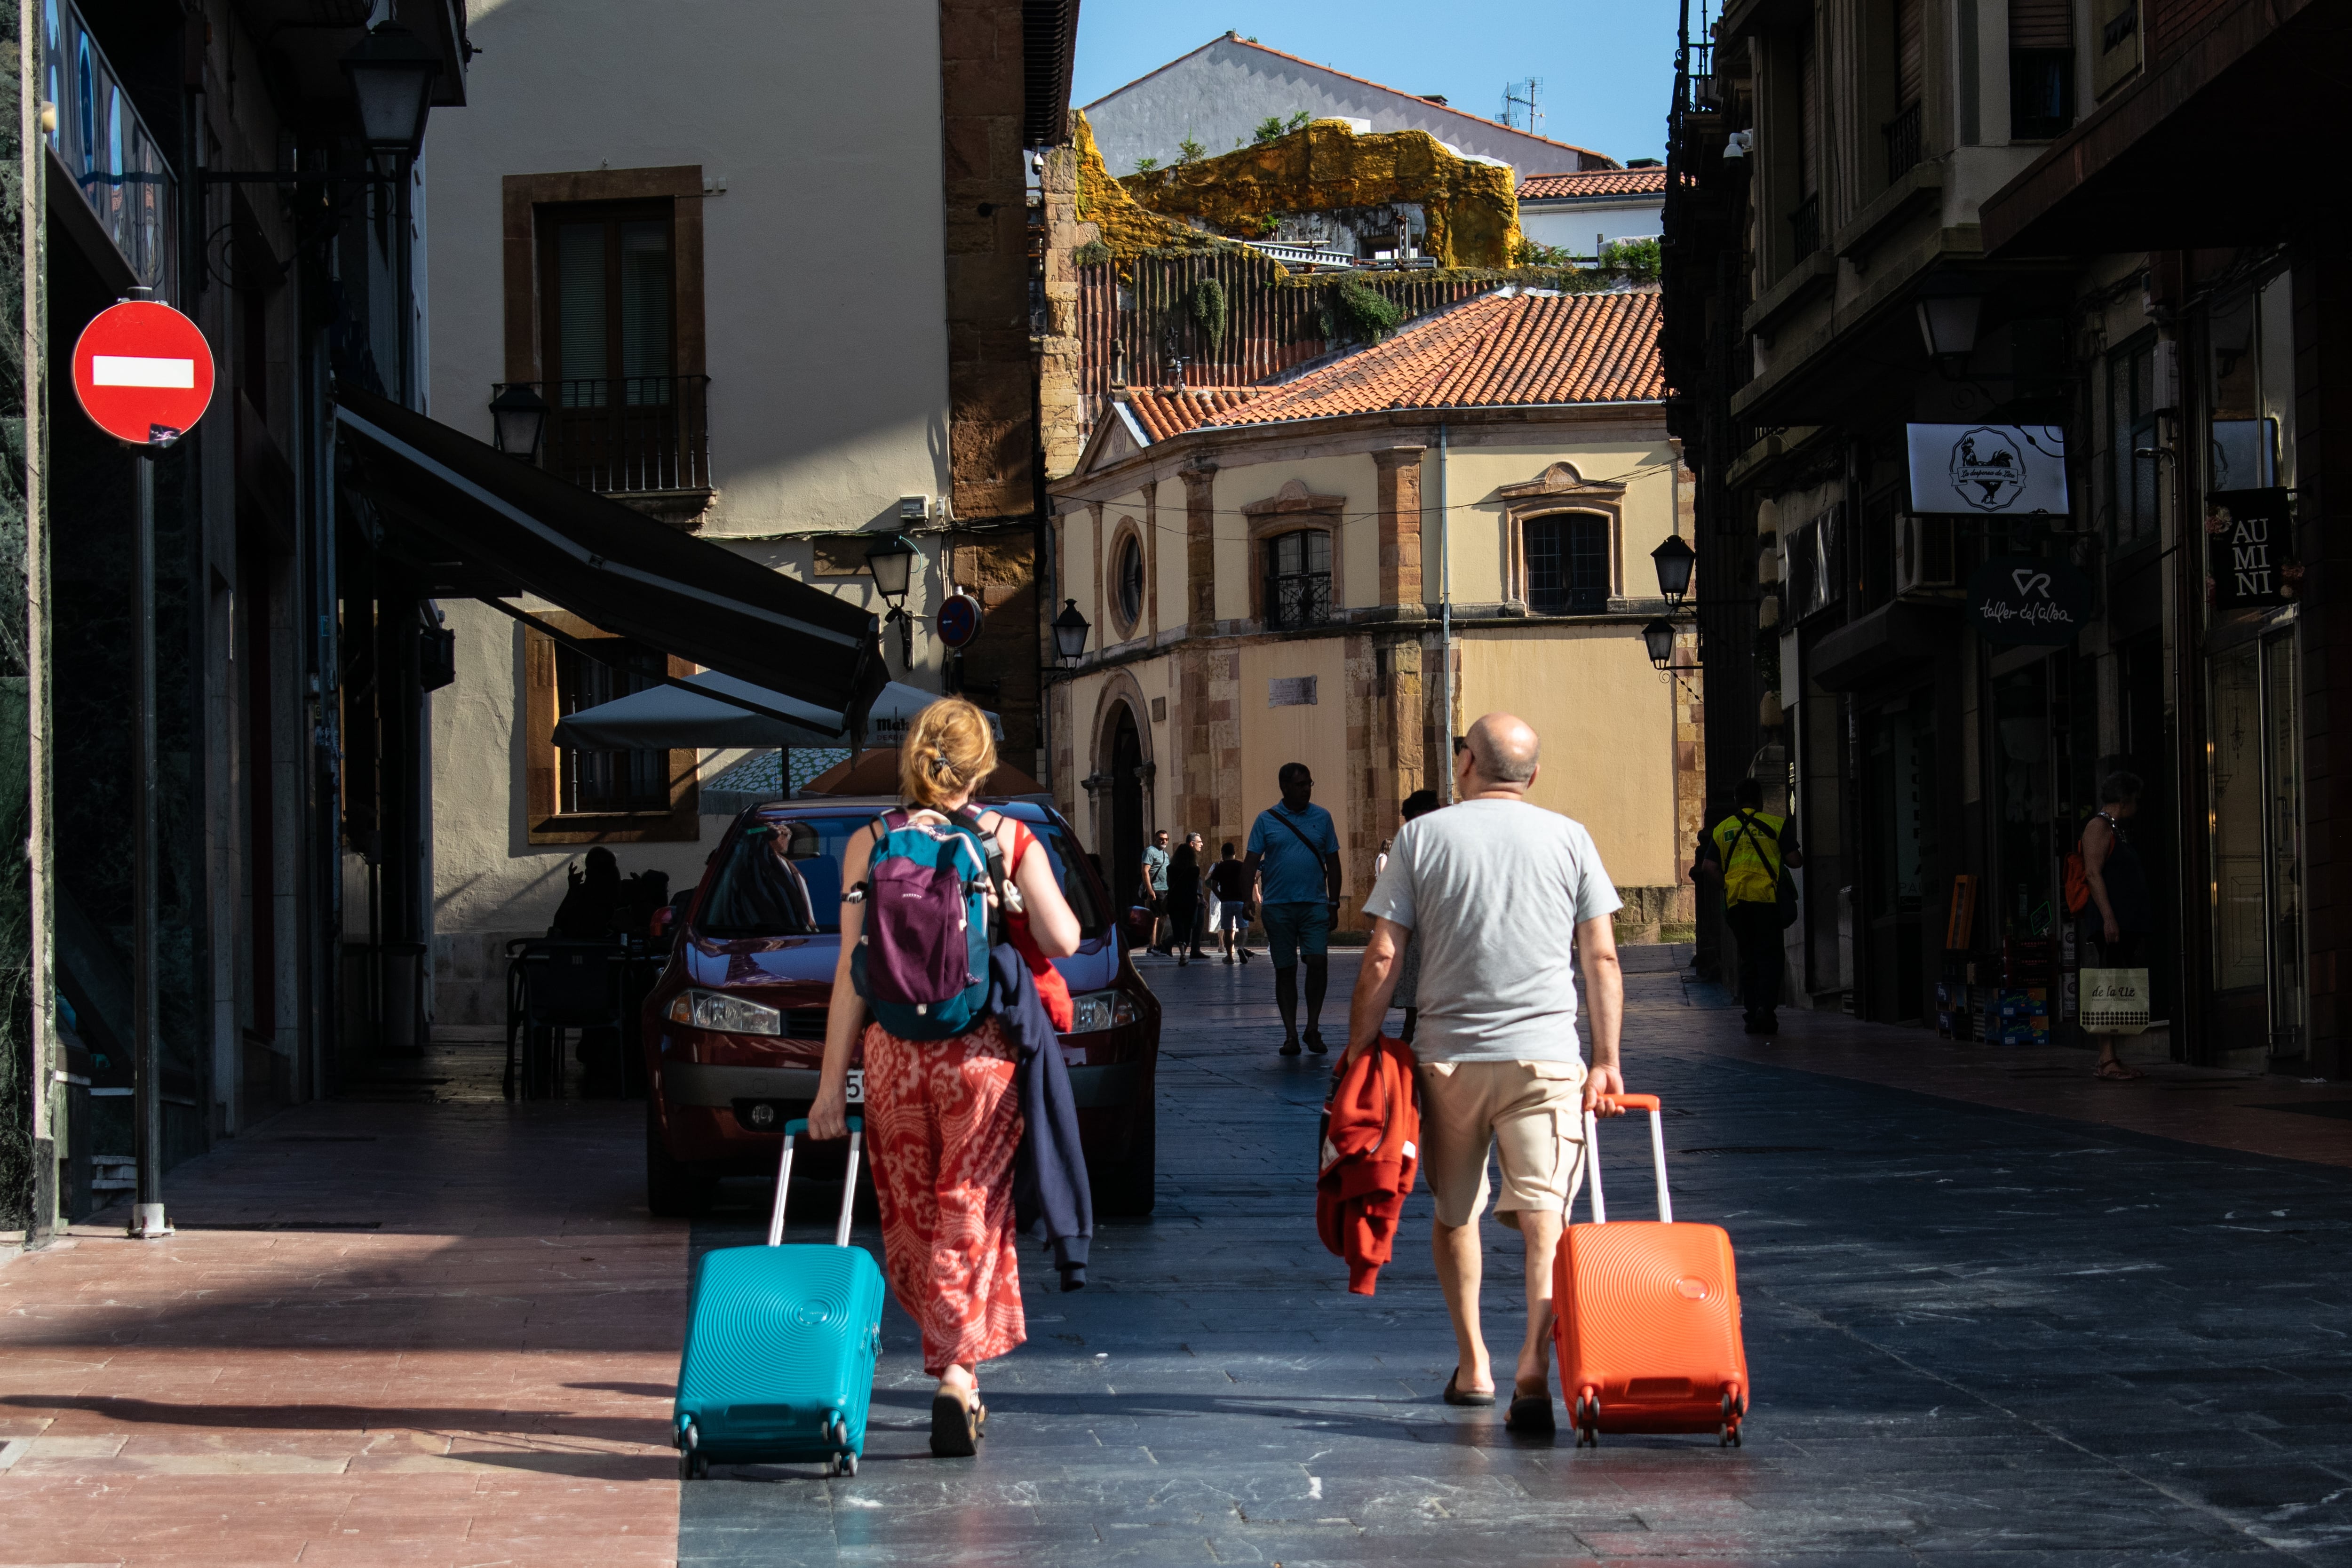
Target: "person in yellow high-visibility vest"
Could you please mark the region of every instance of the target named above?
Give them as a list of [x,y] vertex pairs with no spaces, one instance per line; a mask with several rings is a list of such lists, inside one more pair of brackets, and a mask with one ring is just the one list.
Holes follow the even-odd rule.
[[1801,868],[1804,861],[1791,820],[1762,810],[1762,785],[1752,778],[1740,781],[1734,792],[1734,810],[1709,831],[1696,875],[1722,881],[1726,918],[1739,948],[1739,992],[1748,1035],[1775,1035],[1784,956],[1781,918],[1778,897],[1781,869]]

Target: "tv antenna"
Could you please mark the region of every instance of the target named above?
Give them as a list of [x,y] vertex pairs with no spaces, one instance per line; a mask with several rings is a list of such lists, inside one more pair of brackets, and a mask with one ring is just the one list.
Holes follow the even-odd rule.
[[1507,127],[1536,133],[1538,125],[1544,117],[1537,100],[1541,79],[1530,78],[1521,81],[1507,82],[1503,91],[1503,112],[1496,118]]

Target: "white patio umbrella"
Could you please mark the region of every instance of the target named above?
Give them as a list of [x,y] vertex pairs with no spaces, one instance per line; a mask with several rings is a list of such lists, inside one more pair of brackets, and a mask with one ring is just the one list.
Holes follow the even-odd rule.
[[[715,694],[709,697],[674,686],[655,686],[565,717],[556,725],[553,739],[558,747],[600,750],[844,748],[850,742],[837,729],[841,715],[725,674],[709,671],[686,678],[688,683]],[[886,685],[868,711],[868,744],[891,742],[877,737],[898,731],[939,696],[894,680]],[[726,692],[785,715],[806,715],[813,728],[787,723],[724,701]],[[992,729],[1002,738],[1002,721],[991,713]]]

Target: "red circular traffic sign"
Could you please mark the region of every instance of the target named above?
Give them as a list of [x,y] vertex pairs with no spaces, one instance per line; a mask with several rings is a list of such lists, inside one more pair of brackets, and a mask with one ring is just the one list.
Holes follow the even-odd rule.
[[147,300],[126,300],[105,310],[83,329],[74,351],[73,379],[79,400],[92,421],[118,439],[141,447],[170,445],[194,424],[207,407],[215,382],[214,358],[203,333],[191,320],[167,305]]

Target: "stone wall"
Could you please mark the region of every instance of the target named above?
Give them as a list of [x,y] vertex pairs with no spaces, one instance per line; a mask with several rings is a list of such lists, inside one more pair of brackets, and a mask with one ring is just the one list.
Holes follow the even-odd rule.
[[964,521],[1033,515],[1035,510],[1028,216],[1022,126],[1024,105],[1023,8],[1018,0],[942,0],[940,7],[951,488],[953,513]]

